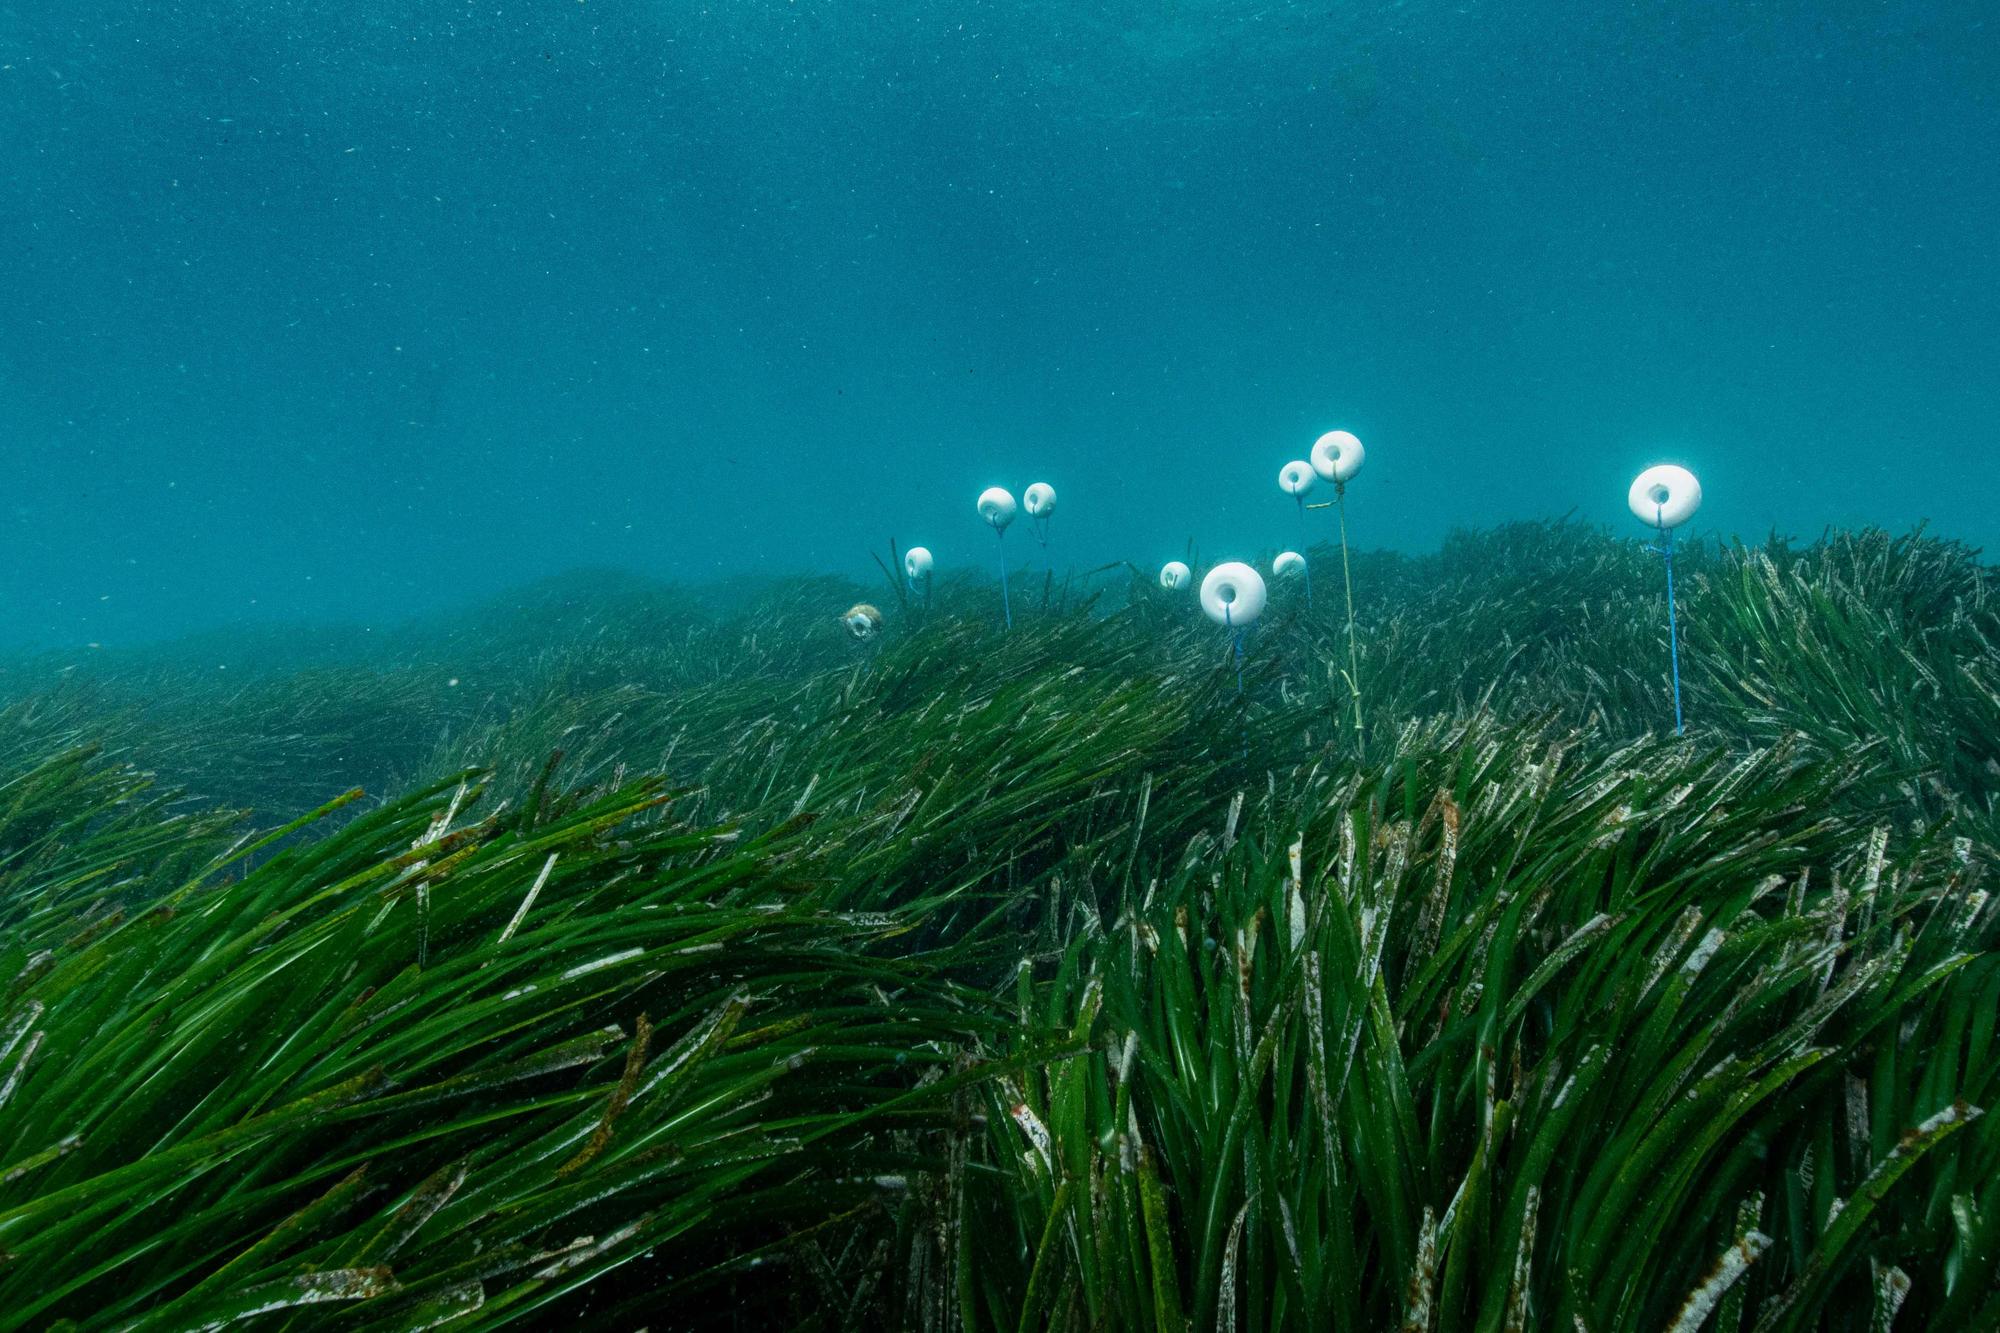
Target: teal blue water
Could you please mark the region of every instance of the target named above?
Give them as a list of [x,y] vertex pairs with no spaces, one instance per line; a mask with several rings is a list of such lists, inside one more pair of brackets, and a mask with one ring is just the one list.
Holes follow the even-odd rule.
[[0,641],[113,644],[271,620],[389,622],[580,565],[690,578],[742,570],[855,572],[891,538],[930,545],[944,566],[991,561],[972,501],[987,484],[1058,486],[1057,561],[1157,563],[1193,542],[1217,559],[1294,544],[1297,518],[1274,476],[1324,429],[1351,428],[1370,448],[1350,498],[1357,542],[1422,550],[1452,527],[1569,512],[1634,530],[1623,492],[1641,465],[1669,459],[1695,468],[1709,495],[1695,530],[1752,537],[1869,522],[2000,542],[1992,447],[2000,395],[2000,24],[1989,3],[1125,3],[1078,5],[621,0],[181,0],[158,4],[0,2]]

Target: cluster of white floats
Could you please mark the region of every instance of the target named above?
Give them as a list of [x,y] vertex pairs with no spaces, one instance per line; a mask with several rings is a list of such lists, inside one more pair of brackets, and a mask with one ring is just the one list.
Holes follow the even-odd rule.
[[[1249,563],[1228,560],[1211,568],[1201,581],[1198,598],[1204,613],[1217,623],[1239,629],[1256,622],[1264,609],[1268,594],[1263,576]],[[1323,434],[1314,444],[1308,460],[1295,460],[1284,465],[1279,474],[1279,487],[1303,507],[1305,495],[1322,479],[1342,487],[1360,471],[1367,453],[1361,441],[1349,432],[1337,430]],[[1287,579],[1307,574],[1307,559],[1295,550],[1282,550],[1272,559],[1272,576]],[[1177,591],[1192,584],[1193,573],[1184,561],[1169,561],[1160,569],[1159,582],[1166,590]]]
[[[1683,726],[1673,574],[1674,530],[1693,516],[1703,500],[1701,486],[1690,470],[1663,463],[1643,470],[1628,488],[1628,505],[1635,517],[1657,532],[1660,543],[1651,549],[1665,558],[1668,619],[1676,732]],[[1323,481],[1334,485],[1344,569],[1347,555],[1344,502],[1346,486],[1361,470],[1367,455],[1362,442],[1350,432],[1335,429],[1318,437],[1305,459],[1289,461],[1278,471],[1279,488],[1296,502],[1303,535],[1307,494]],[[1198,605],[1213,622],[1232,630],[1240,693],[1243,632],[1260,618],[1269,599],[1265,579],[1252,564],[1227,560],[1210,568],[1199,582]],[[976,510],[998,537],[1003,605],[1009,629],[1012,625],[1004,535],[1019,513],[1013,494],[997,485],[979,493]],[[1028,486],[1022,500],[1043,547],[1058,498],[1054,488],[1043,481]],[[1346,676],[1354,702],[1354,724],[1357,743],[1362,733],[1363,715],[1350,578],[1346,591],[1350,661]],[[1306,556],[1288,548],[1271,559],[1271,574],[1278,579],[1303,578],[1308,605],[1313,594]],[[935,560],[928,547],[914,546],[903,557],[907,580],[927,597]],[[1195,576],[1187,563],[1175,559],[1163,565],[1157,578],[1162,588],[1176,593],[1192,586]],[[857,637],[867,637],[880,627],[880,613],[865,605],[849,611],[846,622]]]
[[[998,486],[988,488],[979,495],[977,505],[978,514],[996,533],[1002,535],[1017,517],[1020,508],[1011,492]],[[1023,503],[1036,528],[1038,538],[1046,546],[1048,525],[1057,505],[1057,494],[1054,487],[1043,481],[1030,484],[1023,495]],[[904,554],[905,575],[912,585],[920,586],[933,574],[934,558],[927,546],[913,546]]]
[[[1699,482],[1688,469],[1664,463],[1643,470],[1629,488],[1628,503],[1633,515],[1669,539],[1672,531],[1693,516],[1703,499]],[[1319,436],[1306,459],[1287,462],[1278,473],[1279,488],[1303,508],[1306,495],[1322,480],[1342,490],[1360,471],[1367,456],[1363,443],[1349,431],[1335,430]],[[1228,560],[1211,568],[1201,580],[1198,597],[1203,612],[1218,624],[1240,629],[1257,621],[1265,607],[1269,595],[1264,577],[1251,564]],[[1057,492],[1049,483],[1037,482],[1026,488],[1019,507],[1012,493],[1000,486],[990,487],[977,496],[977,514],[998,534],[1003,534],[1024,507],[1045,546],[1048,523],[1057,506]],[[914,545],[904,556],[904,573],[913,585],[921,585],[931,576],[935,561],[929,548]],[[1282,580],[1306,574],[1308,565],[1303,554],[1290,549],[1279,552],[1271,561],[1271,575]],[[1193,572],[1186,563],[1173,559],[1162,566],[1158,578],[1162,588],[1176,592],[1193,585]]]

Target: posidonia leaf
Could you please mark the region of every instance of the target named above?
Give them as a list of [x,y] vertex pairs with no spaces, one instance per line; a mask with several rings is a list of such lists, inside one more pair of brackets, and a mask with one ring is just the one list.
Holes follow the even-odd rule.
[[1867,1221],[1895,1185],[1927,1153],[1949,1137],[1977,1120],[1984,1112],[1961,1101],[1938,1112],[1906,1132],[1890,1155],[1875,1165],[1827,1229],[1802,1272],[1761,1315],[1755,1327],[1755,1333],[1803,1327],[1829,1295],[1832,1280],[1838,1275],[1859,1238],[1865,1233]]
[[265,1282],[191,1307],[159,1327],[195,1331],[215,1330],[243,1320],[305,1306],[359,1302],[377,1298],[395,1290],[393,1276],[387,1268],[328,1269]]
[[[0,1081],[20,1070],[0,1114],[0,1326],[163,1327],[300,1276],[394,1265],[395,1290],[263,1315],[288,1329],[685,1324],[1088,1329],[1550,1326],[1657,1331],[1713,1296],[1706,1320],[1734,1332],[1811,1271],[1786,1320],[1803,1329],[1829,1286],[1904,1296],[1898,1327],[1976,1324],[2000,1215],[1989,1121],[1954,1130],[1882,1179],[1902,1128],[2000,1091],[1995,911],[1986,892],[2000,842],[2000,590],[1989,567],[1946,543],[1838,533],[1811,548],[1690,546],[1681,555],[1688,737],[1661,735],[1668,685],[1653,558],[1577,525],[1523,525],[1454,540],[1432,557],[1356,556],[1357,625],[1275,599],[1237,679],[1224,643],[1149,586],[1067,610],[1053,592],[1006,636],[984,625],[991,589],[955,576],[861,647],[831,621],[853,592],[835,581],[774,583],[739,606],[532,607],[329,672],[103,669],[102,688],[144,704],[121,716],[77,695],[0,701],[0,1017]],[[122,755],[213,797],[256,802],[272,836],[181,800]],[[1771,1248],[1718,1289],[1718,1258],[1755,1233]],[[316,809],[356,783],[404,797]],[[444,661],[481,693],[435,687]],[[375,1071],[349,1101],[311,1101]]]

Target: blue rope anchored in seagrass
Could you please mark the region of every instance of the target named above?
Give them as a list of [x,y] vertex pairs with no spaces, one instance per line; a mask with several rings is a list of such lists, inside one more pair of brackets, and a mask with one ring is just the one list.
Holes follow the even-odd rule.
[[1011,605],[1008,587],[1008,575],[1004,544],[1004,529],[995,528],[999,543],[1000,572],[1003,595],[1003,608],[1006,626],[1010,631],[1012,626],[1011,613]]
[[1310,552],[1310,541],[1305,513],[1305,504],[1302,493],[1294,496],[1297,503],[1301,536],[1300,553],[1307,557],[1304,573],[1304,583],[1308,608],[1312,607],[1312,582]]
[[1233,661],[1235,667],[1236,681],[1239,699],[1243,693],[1242,665],[1243,655],[1243,638],[1242,631],[1234,626],[1230,605],[1225,604],[1225,622],[1232,635]]
[[[1232,654],[1239,700],[1239,706],[1243,696],[1243,630],[1233,625],[1233,612],[1230,603],[1224,603],[1224,620],[1232,639]],[[1243,755],[1247,760],[1249,751],[1247,717],[1243,719],[1241,734],[1241,746]]]
[[[1676,726],[1676,734],[1684,734],[1684,725],[1681,686],[1678,658],[1677,625],[1673,559],[1673,531],[1661,522],[1658,527],[1662,535],[1660,544],[1646,549],[1664,558],[1666,571],[1673,692]],[[1659,512],[1658,517],[1663,520],[1663,512]]]

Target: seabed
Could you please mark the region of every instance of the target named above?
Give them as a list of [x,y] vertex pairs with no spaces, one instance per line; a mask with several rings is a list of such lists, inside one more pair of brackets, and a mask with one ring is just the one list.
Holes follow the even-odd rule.
[[[469,616],[298,655],[276,640],[15,661],[0,677],[0,1329],[449,1328],[1911,1330],[1993,1327],[2000,1213],[2000,931],[1989,889],[2000,836],[2000,581],[1971,550],[1918,534],[1836,533],[1811,546],[1686,545],[1677,553],[1687,734],[1675,737],[1659,563],[1636,543],[1573,524],[1527,524],[1460,536],[1427,558],[1356,553],[1354,638],[1339,599],[1278,582],[1235,675],[1230,639],[1145,569],[1058,574],[1018,548],[1007,631],[995,574],[939,572],[925,595],[820,578],[707,590],[561,580]],[[855,639],[841,609],[880,606],[881,630]]]

